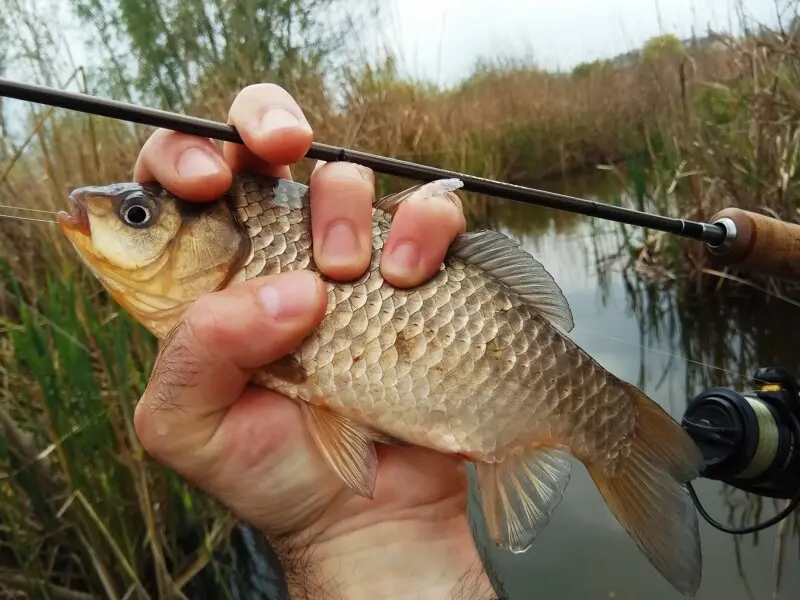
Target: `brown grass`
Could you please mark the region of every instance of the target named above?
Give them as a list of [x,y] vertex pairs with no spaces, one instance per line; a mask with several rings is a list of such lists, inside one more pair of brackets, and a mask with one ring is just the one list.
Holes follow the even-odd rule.
[[[566,74],[547,73],[526,62],[487,62],[456,88],[440,89],[399,77],[391,62],[347,68],[340,73],[344,102],[335,103],[320,76],[309,70],[288,89],[304,109],[320,141],[495,178],[532,184],[543,177],[622,162],[622,180],[639,206],[675,215],[705,219],[722,205],[769,206],[783,218],[796,218],[795,174],[799,99],[797,42],[774,35],[714,46],[678,47],[668,44],[650,46],[644,54],[588,65]],[[80,265],[56,226],[3,219],[0,223],[0,250],[8,268],[0,279],[0,418],[5,441],[0,446],[0,554],[12,557],[13,572],[0,573],[0,584],[17,589],[47,581],[54,598],[65,589],[122,598],[132,588],[142,597],[160,597],[160,590],[181,588],[202,565],[218,566],[207,549],[220,543],[229,528],[224,511],[144,457],[130,429],[130,412],[147,378],[154,351],[154,342],[121,313]],[[150,131],[106,119],[36,107],[29,142],[19,153],[6,145],[0,154],[0,204],[52,210],[64,207],[67,194],[75,187],[129,179],[138,152]],[[628,249],[633,260],[647,256],[648,272],[669,271],[690,288],[708,292],[721,281],[706,276],[698,244],[657,245],[657,236]],[[185,112],[224,121],[236,92],[226,81],[209,77]],[[464,204],[469,219],[501,220],[509,206],[471,195]],[[409,184],[378,178],[378,194]],[[305,180],[312,165],[304,160],[296,168],[296,179]],[[669,188],[680,165],[676,191]],[[136,582],[150,574],[143,591]],[[79,478],[78,465],[90,474]],[[536,222],[515,226],[536,228]]]

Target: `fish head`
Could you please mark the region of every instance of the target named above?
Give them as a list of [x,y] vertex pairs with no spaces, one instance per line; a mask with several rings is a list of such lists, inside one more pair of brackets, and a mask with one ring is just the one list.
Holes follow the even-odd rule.
[[69,196],[71,213],[59,212],[58,220],[65,234],[84,260],[93,266],[102,266],[104,273],[130,273],[154,263],[169,250],[170,243],[180,230],[181,219],[175,202],[170,202],[163,197],[164,192],[152,185],[132,183],[123,183],[104,186],[85,187],[74,190]]
[[158,184],[125,182],[107,185],[77,188],[70,195],[71,210],[57,215],[60,226],[81,259],[120,305],[158,337],[162,337],[173,327],[188,304],[202,295],[226,286],[237,272],[249,249],[249,239],[223,196],[209,202],[194,202],[179,198]]

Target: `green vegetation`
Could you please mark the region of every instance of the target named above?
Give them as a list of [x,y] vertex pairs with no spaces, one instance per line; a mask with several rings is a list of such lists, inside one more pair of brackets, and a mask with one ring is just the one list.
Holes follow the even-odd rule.
[[[0,16],[0,73],[38,81],[223,120],[235,94],[247,84],[271,80],[285,86],[304,107],[318,140],[529,185],[545,178],[610,165],[626,189],[618,201],[661,213],[703,219],[727,205],[768,210],[783,219],[798,219],[797,166],[800,144],[800,44],[794,31],[749,31],[741,38],[714,36],[686,43],[668,35],[651,40],[639,51],[578,66],[569,73],[550,73],[526,61],[483,61],[462,83],[446,90],[401,76],[392,59],[352,62],[359,31],[379,15],[375,3],[349,0],[152,0],[146,9],[126,0],[71,0],[69,13],[81,26],[71,30],[62,21],[64,3],[11,0]],[[154,341],[118,308],[79,263],[56,226],[4,219],[0,224],[0,316],[0,587],[49,598],[179,598],[197,572],[224,587],[223,565],[213,553],[227,545],[234,523],[216,504],[142,454],[131,425],[131,412],[146,382],[155,350]],[[49,210],[60,208],[70,190],[81,185],[127,179],[148,130],[122,123],[34,106],[0,103],[0,203]],[[700,247],[622,229],[625,262],[647,275],[677,283],[679,290],[706,294],[727,287],[741,294],[751,289],[709,271]],[[553,219],[556,225],[573,217],[530,210],[541,218],[507,218],[520,208],[470,196],[464,206],[472,224],[514,223],[513,232],[535,235]],[[88,39],[92,66],[71,63],[65,39]],[[791,286],[754,279],[755,284],[774,293],[795,294]],[[378,177],[379,194],[408,184]],[[305,160],[296,169],[301,181],[311,168]],[[346,15],[334,24],[321,16]]]

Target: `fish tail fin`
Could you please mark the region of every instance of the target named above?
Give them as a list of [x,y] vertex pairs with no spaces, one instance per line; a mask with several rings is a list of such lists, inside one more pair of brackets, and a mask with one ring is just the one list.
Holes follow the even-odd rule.
[[560,503],[570,478],[571,466],[567,452],[557,448],[540,447],[528,453],[510,457],[499,463],[476,463],[477,484],[481,497],[483,512],[490,535],[496,545],[506,548],[515,553],[525,552],[548,523],[553,512]]
[[637,405],[639,421],[628,453],[624,454],[608,469],[587,462],[586,467],[608,506],[618,521],[657,570],[681,593],[693,597],[701,583],[702,557],[698,529],[697,512],[685,484],[698,476],[702,463],[702,456],[693,441],[666,411],[628,383]]

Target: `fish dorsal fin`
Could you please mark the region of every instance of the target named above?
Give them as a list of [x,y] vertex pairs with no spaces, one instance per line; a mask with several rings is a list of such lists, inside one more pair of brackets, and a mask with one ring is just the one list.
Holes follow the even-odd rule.
[[460,234],[451,245],[448,254],[452,257],[479,267],[516,292],[528,303],[536,307],[543,316],[566,332],[570,332],[574,326],[573,316],[567,300],[561,289],[547,270],[515,241],[496,231],[487,230]]
[[570,479],[571,467],[567,453],[557,448],[543,448],[530,453],[507,458],[503,463],[477,463],[477,482],[482,501],[482,508],[490,536],[496,545],[517,553],[525,552],[549,522],[553,513],[560,503]]
[[375,208],[394,215],[400,206],[412,196],[419,194],[429,197],[441,195],[451,192],[463,187],[463,182],[458,179],[453,178],[449,179],[442,179],[416,185],[396,193],[385,196],[376,201],[374,205]]

